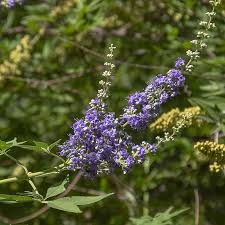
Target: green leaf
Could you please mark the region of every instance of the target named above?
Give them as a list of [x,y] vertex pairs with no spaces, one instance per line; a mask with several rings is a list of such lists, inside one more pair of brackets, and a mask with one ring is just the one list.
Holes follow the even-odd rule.
[[26,196],[14,195],[0,194],[0,201],[2,202],[6,201],[19,202],[33,201],[34,199],[32,197]]
[[12,146],[18,146],[23,144],[27,141],[21,142],[17,142],[17,138],[15,138],[12,140],[7,142],[8,144],[12,144]]
[[2,154],[7,150],[12,147],[12,143],[8,143],[4,141],[1,141],[0,139],[0,149]]
[[19,147],[30,150],[35,151],[47,151],[48,149],[48,144],[43,142],[40,142],[34,141],[32,142],[36,145],[20,145]]
[[22,147],[21,148],[33,151],[45,151],[45,150],[40,148],[39,146],[27,145],[21,145],[18,147]]
[[15,138],[12,140],[7,142],[0,140],[0,154],[3,154],[8,150],[13,147],[19,146],[25,143],[26,142],[17,142],[17,139]]
[[36,146],[42,149],[48,149],[48,144],[44,142],[34,141],[33,141]]
[[62,198],[60,199],[55,200],[51,201],[47,201],[49,202],[47,203],[49,207],[64,211],[69,212],[77,213],[81,213],[81,211],[77,205],[71,200],[67,198]]
[[58,145],[58,143],[62,140],[60,139],[50,145],[49,146],[49,150],[53,149],[54,147]]
[[45,152],[47,151],[48,152],[56,146],[57,146],[57,144],[62,140],[57,140],[57,141],[53,143],[50,145],[46,144],[48,143],[43,142],[33,141],[35,145],[19,145],[19,147],[29,150],[36,151],[45,151]]
[[172,225],[175,223],[172,223],[172,218],[175,217],[183,212],[188,210],[189,209],[185,209],[177,211],[171,213],[171,212],[173,208],[171,207],[164,212],[156,214],[154,217],[149,216],[145,216],[138,218],[132,218],[130,219],[134,225]]
[[65,186],[68,182],[68,179],[65,179],[60,185],[53,187],[48,188],[45,199],[47,199],[58,195],[65,191]]
[[100,201],[105,198],[109,197],[110,196],[114,194],[112,193],[108,194],[99,196],[79,196],[65,197],[72,200],[75,204],[80,206],[81,205],[86,205],[94,203]]
[[99,196],[77,196],[65,197],[63,198],[50,201],[47,203],[49,207],[65,211],[70,212],[79,213],[81,212],[79,208],[77,207],[80,205],[86,205],[94,203],[99,201],[113,194],[112,193],[108,194]]

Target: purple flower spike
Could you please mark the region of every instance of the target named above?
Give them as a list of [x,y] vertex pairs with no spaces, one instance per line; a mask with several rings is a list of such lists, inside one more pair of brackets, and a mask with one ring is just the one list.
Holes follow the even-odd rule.
[[[124,109],[124,113],[121,117],[124,123],[128,123],[132,128],[137,130],[145,128],[152,119],[159,115],[160,110],[160,106],[165,103],[171,98],[177,95],[180,87],[184,84],[185,78],[182,74],[180,70],[176,68],[177,69],[172,69],[168,72],[167,76],[159,75],[154,78],[147,86],[144,91],[135,93],[129,96],[128,101],[128,106]],[[184,62],[180,57],[175,64],[181,66]]]

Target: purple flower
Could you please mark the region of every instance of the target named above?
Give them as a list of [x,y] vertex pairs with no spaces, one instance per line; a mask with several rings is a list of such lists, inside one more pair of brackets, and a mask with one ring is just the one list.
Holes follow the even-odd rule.
[[132,148],[133,144],[129,135],[122,129],[118,120],[115,116],[116,113],[99,111],[90,107],[87,111],[84,119],[76,120],[72,127],[74,133],[70,135],[69,140],[60,146],[60,150],[59,155],[67,157],[70,161],[69,170],[79,170],[83,171],[86,176],[93,177],[103,174],[109,174],[117,168],[121,168],[125,173],[129,171],[134,164],[134,160],[132,154],[127,151],[127,150]]
[[165,103],[171,98],[177,95],[179,89],[184,83],[185,79],[180,70],[178,69],[171,69],[166,76],[160,75],[156,76],[147,86],[144,91],[135,93],[129,96],[128,103],[127,107],[125,107],[124,112],[121,117],[124,123],[128,123],[132,128],[137,130],[145,128],[152,119],[159,115],[160,110],[160,106]]
[[76,120],[72,126],[73,132],[65,143],[60,146],[59,154],[67,158],[69,162],[68,170],[81,170],[87,177],[94,177],[105,174],[110,174],[117,168],[121,168],[125,174],[137,163],[143,163],[147,154],[151,152],[155,154],[157,146],[143,141],[140,145],[134,144],[131,137],[125,130],[124,125],[128,124],[134,129],[140,129],[146,127],[152,119],[159,115],[160,110],[160,106],[166,102],[171,98],[177,95],[179,89],[184,83],[185,79],[178,67],[185,63],[179,58],[176,63],[176,68],[169,70],[167,76],[159,75],[154,78],[146,87],[142,92],[136,92],[128,97],[128,104],[123,114],[117,119],[114,112],[107,112],[107,106],[102,99],[92,99],[89,105],[91,107],[87,110],[83,119]]
[[[121,168],[125,174],[135,165],[135,162],[139,162],[144,160],[144,154],[150,151],[142,144],[140,147],[132,142],[131,138],[124,130],[121,126],[121,122],[115,117],[115,113],[99,111],[93,108],[89,108],[86,112],[84,119],[76,120],[72,126],[73,132],[69,137],[69,140],[59,147],[60,149],[59,154],[69,159],[69,163],[68,170],[81,170],[87,177],[95,177],[99,175],[112,173],[117,168]],[[144,152],[136,154],[136,151],[131,150],[135,145],[137,149],[142,148]]]
[[176,68],[178,68],[185,65],[185,61],[180,57],[178,58],[177,59],[175,65]]
[[153,152],[151,153],[155,153],[157,148],[155,144],[150,144],[144,141],[143,141],[141,145],[134,145],[132,148],[132,150],[134,154],[134,156],[139,156],[137,157],[138,159],[138,163],[143,163],[145,159],[145,157],[148,153]]

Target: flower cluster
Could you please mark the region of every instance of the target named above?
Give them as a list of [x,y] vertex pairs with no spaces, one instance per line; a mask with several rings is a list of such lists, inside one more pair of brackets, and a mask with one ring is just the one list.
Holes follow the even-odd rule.
[[225,169],[225,165],[221,165],[216,162],[212,163],[214,164],[209,165],[209,169],[212,173],[213,172],[217,173]]
[[180,122],[185,116],[186,120],[184,120],[183,127],[188,127],[194,124],[199,125],[201,121],[197,118],[200,114],[201,110],[200,111],[200,107],[196,106],[198,107],[191,107],[184,109],[186,110],[181,111],[177,108],[173,109],[167,113],[162,114],[155,122],[150,125],[150,127],[153,131],[158,132],[166,132],[172,130],[174,126],[175,126]]
[[218,172],[219,170],[224,168],[225,162],[225,145],[223,144],[219,144],[215,142],[211,141],[201,141],[203,142],[198,142],[194,145],[194,149],[202,153],[207,156],[212,160],[214,161],[214,164],[210,165],[210,170],[213,171]]
[[[165,122],[163,125],[168,126],[165,132],[163,137],[158,136],[156,137],[157,141],[157,145],[159,145],[162,143],[168,142],[169,141],[174,140],[175,136],[180,133],[181,130],[191,125],[192,125],[193,121],[198,114],[199,116],[200,110],[200,108],[198,107],[190,107],[192,108],[187,108],[187,109],[180,113],[178,113],[178,118],[174,120],[174,123],[171,123],[168,121],[170,123]],[[153,129],[157,127],[159,124],[159,128],[163,128],[163,126],[160,126],[160,122],[164,123],[164,119],[159,119],[158,123],[156,120],[154,128]],[[173,122],[172,115],[169,115],[171,122]],[[175,112],[176,115],[177,111],[177,109]],[[200,123],[200,121],[197,122]]]
[[[89,177],[93,177],[104,174],[109,174],[117,168],[121,168],[125,174],[137,163],[142,163],[144,160],[147,153],[156,151],[156,145],[143,142],[138,145],[133,142],[131,136],[126,132],[121,119],[116,117],[114,112],[108,112],[106,103],[104,102],[108,95],[109,88],[111,85],[112,70],[115,65],[111,62],[107,62],[104,64],[107,68],[102,75],[104,79],[100,81],[101,88],[98,92],[96,99],[92,99],[89,104],[89,109],[87,110],[84,119],[76,120],[72,127],[73,132],[70,136],[68,141],[61,145],[59,154],[68,158],[69,162],[68,170],[81,170],[83,174]],[[115,48],[112,44],[109,48],[110,53],[106,55],[111,60]]]
[[146,127],[151,120],[159,115],[161,105],[166,102],[171,98],[177,95],[179,88],[184,84],[185,78],[182,74],[179,68],[180,66],[184,65],[184,61],[180,58],[176,62],[176,68],[172,69],[168,71],[167,76],[159,75],[154,78],[147,86],[142,92],[137,92],[129,96],[128,101],[128,106],[124,110],[122,117],[124,123],[128,123],[133,129],[141,129]]
[[10,8],[14,7],[18,2],[20,4],[24,1],[22,0],[0,0],[0,6],[4,6],[5,7]]
[[21,73],[20,68],[23,63],[29,60],[31,56],[30,51],[31,50],[30,37],[29,35],[26,35],[20,40],[19,45],[18,43],[16,47],[10,54],[9,59],[4,61],[0,66],[0,79],[4,79],[5,76],[10,75],[19,74]]
[[[98,111],[94,108],[90,108],[86,112],[85,119],[76,120],[72,127],[73,129],[73,134],[71,134],[69,140],[60,146],[60,155],[65,156],[70,160],[68,170],[81,170],[86,176],[93,177],[103,174],[109,174],[117,168],[121,168],[125,174],[133,167],[135,163],[142,163],[147,153],[156,151],[156,146],[144,142],[140,145],[136,145],[132,142],[131,138],[121,127],[118,118],[115,117],[115,113],[111,112]],[[95,100],[96,103],[101,101]]]

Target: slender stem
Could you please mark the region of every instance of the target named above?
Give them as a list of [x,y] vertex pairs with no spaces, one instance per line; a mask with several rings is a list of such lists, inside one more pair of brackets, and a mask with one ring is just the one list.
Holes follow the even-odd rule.
[[66,162],[63,158],[54,153],[50,152],[47,153],[55,157],[56,158],[57,158],[64,163]]
[[[21,224],[32,220],[43,214],[49,210],[49,206],[47,205],[37,211],[32,213],[28,215],[17,219],[13,219],[7,218],[5,217],[0,214],[0,221],[9,224]],[[72,182],[69,185],[65,191],[57,197],[56,198],[56,199],[61,198],[67,195],[70,191],[74,189],[74,186],[78,183],[82,176],[82,174],[80,171],[74,178]]]
[[125,128],[128,124],[128,122],[127,122],[123,124],[122,127]]
[[[206,25],[205,32],[208,32],[210,29],[211,23],[213,16],[212,16],[209,14],[209,18]],[[202,48],[202,46],[201,46],[204,40],[208,39],[204,37],[200,37],[200,41],[195,50],[198,51],[200,51]],[[189,66],[192,62],[193,61],[193,57],[191,57],[185,66],[186,70],[187,70]],[[210,13],[214,13],[215,11],[215,6],[213,6],[211,11]]]
[[[67,164],[63,163],[65,164],[60,164],[60,165],[51,169],[46,170],[32,173],[30,172],[27,174],[28,178],[41,177],[43,177],[54,174],[57,174],[64,170],[67,166]],[[0,184],[10,183],[14,182],[19,181],[22,179],[18,177],[11,177],[13,178],[8,178],[0,180]]]
[[31,178],[28,176],[29,172],[27,168],[22,163],[12,156],[5,152],[5,155],[13,161],[16,162],[17,165],[23,168],[25,172],[28,179],[28,182],[32,188],[34,192],[38,195],[40,195],[37,188]]

